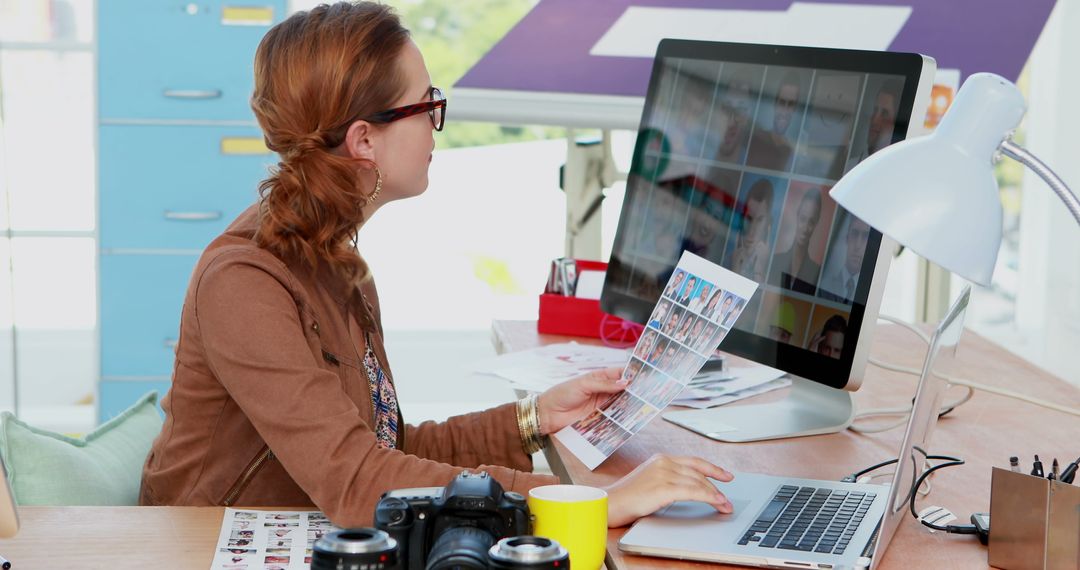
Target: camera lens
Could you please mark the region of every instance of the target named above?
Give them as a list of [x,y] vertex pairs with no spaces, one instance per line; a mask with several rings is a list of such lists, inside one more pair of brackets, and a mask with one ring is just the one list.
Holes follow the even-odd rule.
[[397,542],[384,531],[368,528],[356,528],[330,532],[315,542],[313,548],[311,570],[377,570],[383,568],[390,569],[398,567]]
[[511,569],[526,568],[530,569],[553,568],[565,569],[569,568],[569,556],[567,550],[551,539],[534,536],[521,536],[502,539],[490,549],[489,554],[492,568],[501,569]]
[[488,550],[494,542],[494,538],[489,532],[473,527],[456,527],[445,531],[438,537],[429,552],[427,562],[427,570],[474,569],[484,569],[488,568],[487,557]]

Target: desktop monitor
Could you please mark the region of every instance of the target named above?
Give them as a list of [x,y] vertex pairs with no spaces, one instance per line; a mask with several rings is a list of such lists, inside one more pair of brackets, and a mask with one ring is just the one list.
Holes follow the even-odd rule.
[[759,288],[719,350],[788,372],[796,381],[790,409],[775,406],[775,426],[763,428],[760,415],[750,418],[757,427],[738,428],[720,420],[719,440],[740,441],[835,431],[849,425],[853,411],[849,393],[860,386],[892,251],[886,237],[837,206],[827,192],[845,172],[870,154],[919,130],[928,104],[935,67],[934,60],[917,54],[665,39],[658,45],[601,302],[604,312],[644,324],[684,249],[688,250],[761,283]]

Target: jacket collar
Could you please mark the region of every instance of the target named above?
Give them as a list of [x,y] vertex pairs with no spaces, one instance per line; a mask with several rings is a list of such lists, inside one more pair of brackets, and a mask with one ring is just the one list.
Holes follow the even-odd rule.
[[[295,258],[285,258],[274,252],[270,252],[287,266],[291,274],[311,290],[323,290],[337,304],[352,311],[361,327],[369,330],[377,328],[378,318],[369,299],[375,295],[370,278],[360,287],[358,296],[353,294],[354,287],[323,264],[313,269],[306,260]],[[261,201],[250,207],[244,212],[225,230],[224,234],[247,240],[257,247],[255,235],[258,228],[261,212]],[[364,318],[365,313],[373,318]]]

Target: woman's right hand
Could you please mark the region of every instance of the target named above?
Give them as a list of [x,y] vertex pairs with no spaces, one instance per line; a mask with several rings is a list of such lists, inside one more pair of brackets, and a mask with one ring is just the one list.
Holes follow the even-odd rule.
[[695,457],[657,454],[651,457],[617,482],[606,488],[608,495],[608,526],[613,528],[627,525],[642,517],[653,513],[677,501],[701,501],[709,504],[725,515],[734,511],[731,503],[706,477],[726,482],[734,479],[731,473],[705,460]]

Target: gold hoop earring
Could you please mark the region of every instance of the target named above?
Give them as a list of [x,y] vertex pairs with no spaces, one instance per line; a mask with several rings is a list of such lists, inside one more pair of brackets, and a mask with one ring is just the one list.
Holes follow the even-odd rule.
[[382,188],[383,178],[380,170],[377,166],[373,164],[373,168],[375,171],[377,178],[374,191],[368,196],[368,202],[374,202],[377,198]]

